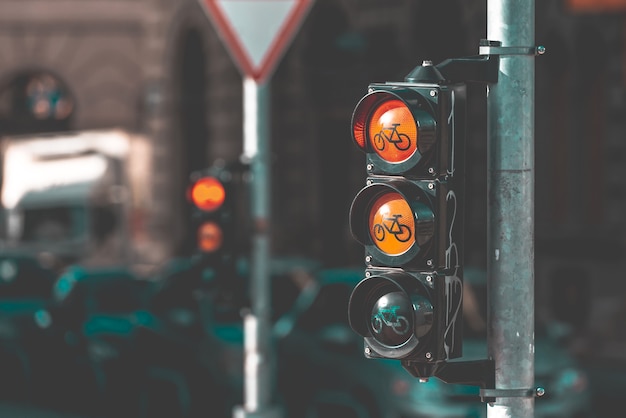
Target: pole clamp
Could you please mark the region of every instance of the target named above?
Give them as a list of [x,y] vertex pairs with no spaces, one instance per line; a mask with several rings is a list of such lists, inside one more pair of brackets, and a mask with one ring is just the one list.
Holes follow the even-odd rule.
[[545,46],[502,46],[500,41],[481,40],[479,46],[479,55],[500,55],[498,56],[507,55],[543,55],[546,51]]
[[480,394],[481,398],[495,398],[510,397],[527,398],[540,397],[545,394],[545,389],[541,387],[535,387],[537,388],[519,389],[486,389],[480,388]]

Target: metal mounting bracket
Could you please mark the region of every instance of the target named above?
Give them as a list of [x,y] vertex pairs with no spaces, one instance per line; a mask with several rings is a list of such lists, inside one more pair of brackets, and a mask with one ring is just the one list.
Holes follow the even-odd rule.
[[519,389],[496,389],[480,388],[480,394],[481,398],[492,398],[513,397],[527,398],[538,397],[542,397],[545,393],[545,389],[541,387],[535,387],[537,388]]
[[500,56],[515,55],[543,55],[546,51],[545,46],[501,46],[501,42],[497,41],[481,40],[479,47],[479,55],[496,55]]
[[479,394],[482,402],[491,403],[495,402],[496,398],[513,397],[527,398],[536,397],[542,397],[545,393],[545,389],[541,387],[522,389],[495,389],[495,362],[491,359],[481,359],[483,360],[442,362],[434,364],[426,364],[418,362],[405,361],[402,363],[405,369],[415,376],[426,382],[429,376],[435,377],[446,383],[453,384],[460,384],[480,387]]

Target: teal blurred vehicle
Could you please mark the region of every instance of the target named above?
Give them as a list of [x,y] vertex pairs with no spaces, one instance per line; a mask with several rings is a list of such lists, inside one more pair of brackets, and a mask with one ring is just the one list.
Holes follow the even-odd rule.
[[[120,341],[129,344],[130,328],[125,325],[142,319],[141,310],[144,290],[149,283],[139,279],[125,267],[86,267],[72,264],[53,283],[49,299],[32,314],[34,320],[33,331],[30,337],[19,341],[19,351],[29,364],[26,387],[30,403],[67,412],[86,413],[98,408],[103,410],[114,402],[107,402],[107,392],[112,386],[107,380],[112,374],[104,369],[105,361],[93,361],[116,355],[104,348],[119,347]],[[115,385],[121,386],[133,380],[131,364],[126,367],[128,374]],[[106,339],[111,335],[98,333],[104,321],[106,330],[115,330],[113,342]]]
[[0,371],[0,399],[13,401],[26,399],[28,395],[28,385],[30,372],[32,368],[31,359],[22,348],[27,343],[39,343],[40,329],[38,323],[46,323],[47,317],[40,314],[50,299],[52,288],[56,275],[54,269],[47,263],[48,259],[28,253],[5,249],[0,256]]

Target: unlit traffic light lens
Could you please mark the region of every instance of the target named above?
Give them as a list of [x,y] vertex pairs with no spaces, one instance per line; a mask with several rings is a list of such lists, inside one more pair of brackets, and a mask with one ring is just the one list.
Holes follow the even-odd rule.
[[395,256],[402,255],[414,245],[415,241],[415,221],[413,217],[413,211],[401,194],[394,192],[381,195],[373,203],[369,215],[369,221],[368,225],[371,238],[373,243],[379,250],[388,255]]
[[377,300],[372,309],[370,323],[372,335],[380,343],[390,347],[403,345],[409,339],[413,332],[412,309],[411,302],[405,292],[391,292],[384,295]]
[[217,210],[224,202],[226,196],[224,187],[220,181],[212,177],[204,177],[197,181],[192,187],[190,195],[192,201],[195,206],[202,210],[210,212]]

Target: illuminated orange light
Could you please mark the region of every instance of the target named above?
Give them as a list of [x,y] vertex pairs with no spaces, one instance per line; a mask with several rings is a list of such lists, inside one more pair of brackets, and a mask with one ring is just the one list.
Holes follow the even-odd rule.
[[398,193],[397,192],[387,193],[377,198],[372,205],[369,215],[369,230],[372,241],[381,251],[389,255],[394,256],[402,255],[414,245],[415,241],[415,222],[412,211],[407,201]]
[[355,120],[353,126],[353,137],[358,146],[363,150],[365,150],[365,145],[366,141],[365,136],[365,118],[360,117]]
[[198,228],[197,235],[197,245],[200,251],[208,253],[213,252],[217,250],[222,246],[223,240],[223,234],[222,230],[219,225],[214,222],[205,222]]
[[404,102],[397,99],[393,99],[382,102],[372,113],[369,121],[368,134],[369,140],[375,152],[384,160],[390,163],[400,163],[405,161],[411,157],[416,151],[418,146],[418,130],[416,122],[411,112]]
[[193,186],[191,192],[191,199],[194,205],[200,209],[206,211],[215,211],[224,203],[225,197],[225,189],[220,181],[212,177],[205,177],[197,181]]

